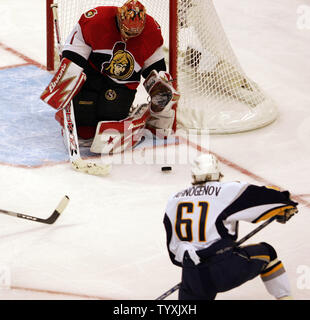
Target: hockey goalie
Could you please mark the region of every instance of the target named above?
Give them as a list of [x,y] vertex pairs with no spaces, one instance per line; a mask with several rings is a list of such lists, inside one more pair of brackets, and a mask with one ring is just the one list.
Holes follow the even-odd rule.
[[[139,1],[129,0],[120,7],[110,6],[101,6],[90,10],[82,15],[68,37],[62,49],[62,58],[59,68],[51,82],[41,96],[42,100],[57,110],[55,117],[65,131],[66,114],[63,110],[68,104],[72,102],[73,112],[72,117],[79,143],[88,142],[90,147],[90,151],[96,153],[111,153],[120,152],[132,148],[139,143],[145,128],[164,130],[167,134],[171,131],[175,118],[175,103],[180,96],[171,83],[171,75],[167,72],[163,52],[163,39],[160,27],[154,19],[146,13],[146,9]],[[151,101],[133,108],[133,103],[139,85],[142,80]]]

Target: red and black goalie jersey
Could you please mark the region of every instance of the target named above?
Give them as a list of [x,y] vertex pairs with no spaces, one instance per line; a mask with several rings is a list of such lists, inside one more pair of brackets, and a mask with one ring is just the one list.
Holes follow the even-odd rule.
[[[163,49],[163,39],[160,26],[151,16],[147,15],[145,27],[143,31],[139,36],[123,41],[119,30],[116,17],[117,11],[117,7],[111,6],[102,6],[90,10],[82,15],[78,23],[71,32],[67,39],[63,49],[64,56],[73,59],[76,64],[78,59],[87,61],[92,68],[107,76],[117,83],[124,84],[131,89],[136,89],[139,84],[141,77],[141,73],[145,78],[152,69],[159,69],[155,66],[160,64],[160,69],[165,69]],[[80,65],[84,63],[77,63]]]

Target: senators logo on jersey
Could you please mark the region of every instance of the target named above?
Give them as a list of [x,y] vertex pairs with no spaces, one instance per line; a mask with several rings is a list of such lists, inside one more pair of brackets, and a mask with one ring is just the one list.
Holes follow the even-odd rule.
[[120,80],[124,80],[129,79],[132,75],[134,71],[135,59],[129,51],[126,51],[126,44],[122,42],[118,42],[114,45],[112,59],[108,62],[103,63],[102,68],[102,72],[113,78]]

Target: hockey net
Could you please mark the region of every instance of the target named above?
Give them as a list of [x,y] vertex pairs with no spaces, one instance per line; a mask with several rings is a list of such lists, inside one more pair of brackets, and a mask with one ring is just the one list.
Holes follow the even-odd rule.
[[[154,17],[161,26],[167,53],[167,62],[171,74],[177,81],[177,88],[181,94],[177,109],[176,122],[177,128],[198,130],[198,132],[208,130],[212,134],[241,132],[256,129],[268,125],[277,118],[277,107],[271,98],[252,80],[243,71],[223,29],[212,0],[140,0],[145,6],[148,13]],[[61,40],[64,41],[83,12],[100,5],[108,5],[121,6],[126,0],[47,0],[47,14],[51,14],[49,7],[52,2],[57,3]],[[49,69],[53,69],[54,59],[59,55],[52,53],[55,46],[53,25],[50,18],[47,23],[49,53],[47,64]]]

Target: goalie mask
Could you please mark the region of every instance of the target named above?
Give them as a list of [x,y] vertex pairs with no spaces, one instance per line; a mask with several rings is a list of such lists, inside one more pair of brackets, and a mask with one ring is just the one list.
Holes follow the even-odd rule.
[[128,0],[122,7],[118,8],[117,19],[121,34],[125,41],[130,38],[135,37],[141,34],[143,30],[145,25],[146,15],[146,10],[144,6],[140,2],[136,0]]
[[217,159],[214,155],[209,154],[205,154],[197,157],[194,161],[191,168],[191,172],[193,180],[193,184],[199,183],[203,183],[207,181],[219,181],[221,177],[223,177],[219,170],[218,160]]

